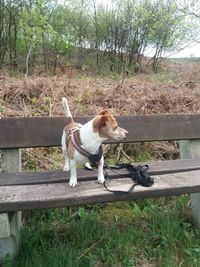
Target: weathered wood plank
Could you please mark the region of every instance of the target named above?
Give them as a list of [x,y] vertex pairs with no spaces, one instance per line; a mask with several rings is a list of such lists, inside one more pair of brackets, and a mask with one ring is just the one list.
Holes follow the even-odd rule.
[[[180,148],[180,155],[182,159],[188,158],[192,159],[200,156],[200,140],[183,140],[179,142]],[[200,193],[194,193],[189,197],[191,197],[191,201],[192,213],[193,222],[194,226],[199,228],[200,226],[200,205],[199,207],[200,199]]]
[[[111,193],[105,190],[102,185],[98,184],[94,181],[90,181],[80,182],[76,188],[70,188],[67,183],[53,184],[14,186],[0,186],[0,212],[32,209],[37,208],[41,208],[60,207],[81,205],[85,204],[102,203],[116,201],[131,200],[154,197],[170,196],[188,193],[200,192],[200,171],[193,171],[181,173],[160,175],[155,177],[155,182],[153,186],[149,188],[147,188],[140,186],[136,186],[133,192],[127,194],[119,195]],[[131,178],[123,178],[109,181],[109,187],[116,190],[128,190],[132,183]]]
[[[56,183],[67,183],[69,180],[69,172],[67,173],[60,170],[54,171],[33,172],[11,173],[0,173],[0,186],[7,185],[23,185],[42,184],[47,183],[45,184]],[[196,170],[200,170],[200,158],[195,159],[177,160],[159,161],[143,163],[142,164],[149,164],[149,169],[148,173],[151,175],[155,175],[162,174],[182,172]],[[78,181],[89,181],[97,179],[97,170],[90,171],[82,169],[78,169]],[[119,173],[120,177],[115,173],[107,169],[108,174],[112,179],[116,178],[120,178],[127,177],[128,172],[125,168],[120,170],[114,170]],[[134,167],[140,164],[138,163],[134,163]]]
[[[0,226],[1,224],[0,231],[0,262],[2,261],[5,256],[9,254],[12,258],[16,257],[17,254],[19,250],[20,238],[20,232],[22,225],[22,212],[20,211],[16,211],[18,212],[14,212],[2,214],[7,220],[2,220],[1,216],[0,219]],[[1,170],[8,173],[11,172],[17,172],[21,171],[21,151],[18,149],[13,149],[5,150],[7,149],[1,151]]]
[[[195,139],[200,139],[200,114],[168,114],[166,115],[146,115],[124,116],[116,117],[120,126],[126,128],[129,132],[127,139],[123,142],[153,141],[158,140],[172,140]],[[28,118],[0,118],[0,148],[19,148],[34,147],[59,146],[63,128],[66,122],[66,117],[30,117]],[[91,117],[76,117],[75,120],[84,123],[91,119]],[[116,141],[110,139],[109,143],[116,142]]]

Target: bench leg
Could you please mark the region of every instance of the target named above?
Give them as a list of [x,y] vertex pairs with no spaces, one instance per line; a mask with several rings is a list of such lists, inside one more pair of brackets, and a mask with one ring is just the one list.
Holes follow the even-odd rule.
[[[200,140],[184,140],[179,142],[180,146],[180,154],[182,159],[184,159],[195,158],[200,157]],[[200,200],[200,193],[193,193],[192,195],[191,193],[192,212],[193,222],[195,227],[200,228],[200,204],[199,206]]]
[[[0,216],[0,260],[1,262],[8,253],[12,258],[16,256],[18,252],[20,239],[20,230],[22,223],[22,212],[18,212],[1,213]],[[1,171],[8,172],[16,172],[21,170],[21,154],[20,150],[16,149],[4,149],[2,150],[1,151]]]
[[14,212],[10,213],[6,213],[0,214],[0,262],[4,257],[9,254],[12,258],[16,256],[18,252],[20,238],[21,218],[21,212]]

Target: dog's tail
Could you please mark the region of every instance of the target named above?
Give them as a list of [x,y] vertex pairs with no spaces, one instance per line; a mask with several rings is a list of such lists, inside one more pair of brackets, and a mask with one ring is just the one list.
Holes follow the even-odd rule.
[[64,97],[62,98],[62,102],[64,109],[64,110],[66,117],[70,119],[71,122],[73,122],[72,114],[71,114],[68,103],[67,99]]

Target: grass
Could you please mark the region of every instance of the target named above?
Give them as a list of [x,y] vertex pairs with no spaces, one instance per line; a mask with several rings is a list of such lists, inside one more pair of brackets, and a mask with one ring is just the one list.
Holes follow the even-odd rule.
[[17,260],[13,261],[8,258],[5,262],[4,267],[74,267],[96,266],[100,267],[109,266],[137,266],[176,267],[180,266],[185,267],[196,267],[200,266],[200,232],[195,232],[190,221],[190,215],[188,212],[188,196],[183,196],[179,197],[147,200],[90,206],[90,205],[73,209],[68,208],[43,210],[35,210],[30,213],[22,230],[22,239],[20,253]]
[[147,78],[149,81],[154,83],[158,85],[172,85],[181,78],[179,77],[178,73],[167,70],[163,70],[158,73],[153,73],[149,74]]
[[200,59],[199,57],[191,57],[189,58],[168,58],[168,60],[174,62],[182,64],[183,63],[198,63]]

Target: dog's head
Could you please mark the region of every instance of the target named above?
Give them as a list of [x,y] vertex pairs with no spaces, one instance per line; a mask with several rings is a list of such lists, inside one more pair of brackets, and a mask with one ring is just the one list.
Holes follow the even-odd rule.
[[104,110],[101,112],[94,118],[93,125],[94,132],[98,132],[100,136],[101,137],[106,139],[109,138],[113,138],[116,140],[123,140],[128,132],[124,129],[118,126],[118,124],[114,117],[106,110]]

